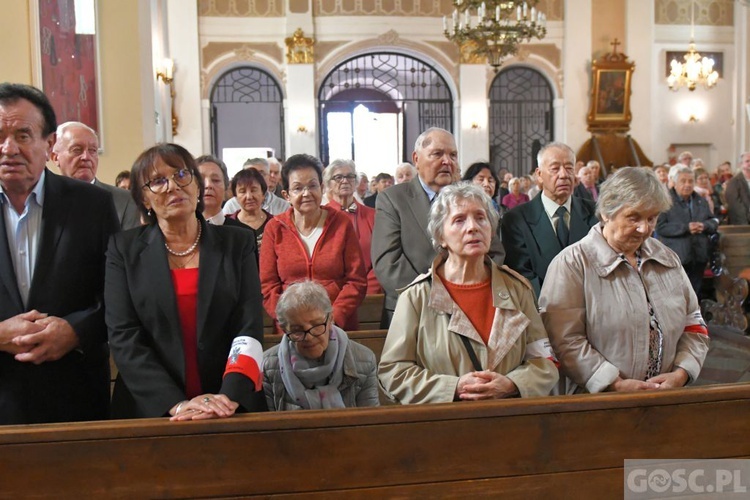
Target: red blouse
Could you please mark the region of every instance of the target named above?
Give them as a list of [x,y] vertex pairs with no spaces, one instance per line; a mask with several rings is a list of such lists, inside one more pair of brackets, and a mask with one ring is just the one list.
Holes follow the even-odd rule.
[[197,353],[197,301],[199,269],[197,268],[171,270],[172,279],[174,287],[182,333],[185,371],[185,390],[186,396],[189,400],[203,393],[200,378]]

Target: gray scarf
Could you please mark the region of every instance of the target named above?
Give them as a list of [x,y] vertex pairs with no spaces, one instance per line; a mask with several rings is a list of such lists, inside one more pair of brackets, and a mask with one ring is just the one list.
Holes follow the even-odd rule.
[[282,337],[279,348],[279,363],[282,380],[287,392],[295,403],[306,409],[341,408],[345,407],[343,400],[338,388],[343,380],[343,370],[344,356],[348,346],[349,339],[345,332],[332,324],[328,345],[322,362],[307,359],[298,353],[294,343],[290,341],[286,334]]

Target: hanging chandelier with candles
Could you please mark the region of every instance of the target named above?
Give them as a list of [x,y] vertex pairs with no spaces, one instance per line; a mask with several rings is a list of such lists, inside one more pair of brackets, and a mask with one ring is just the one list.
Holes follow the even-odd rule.
[[443,27],[444,35],[461,48],[469,44],[474,54],[486,57],[489,64],[497,71],[506,57],[517,54],[520,44],[528,42],[533,38],[542,39],[546,34],[546,15],[536,9],[537,0],[520,1],[484,0],[453,0],[454,8],[451,19],[443,18]]
[[688,88],[689,91],[694,91],[698,84],[702,84],[706,89],[710,89],[716,85],[719,77],[718,72],[713,69],[714,63],[714,59],[707,57],[703,57],[695,50],[694,35],[694,14],[695,4],[691,3],[691,37],[688,52],[683,56],[684,62],[680,63],[677,59],[673,59],[670,64],[670,74],[667,80],[670,90],[676,91],[683,86]]

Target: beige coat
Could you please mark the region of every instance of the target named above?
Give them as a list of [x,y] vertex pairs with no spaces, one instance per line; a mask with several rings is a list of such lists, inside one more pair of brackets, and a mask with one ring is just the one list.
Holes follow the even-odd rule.
[[607,243],[602,234],[601,224],[596,224],[584,239],[562,251],[551,263],[540,295],[540,309],[552,346],[561,365],[561,374],[570,378],[572,382],[592,393],[603,391],[619,377],[645,380],[648,361],[649,317],[645,285],[664,335],[662,373],[673,371],[677,366],[686,369],[691,382],[697,378],[708,350],[709,341],[696,296],[676,254],[654,238],[649,238],[642,246],[641,278]]
[[467,317],[453,301],[435,271],[444,259],[439,256],[428,273],[420,276],[401,293],[383,350],[379,367],[379,381],[386,394],[403,404],[453,402],[459,377],[475,370],[459,334],[468,337],[482,367],[507,376],[515,383],[522,397],[547,395],[558,381],[558,372],[551,358],[552,354],[547,336],[536,308],[530,284],[522,277],[504,266],[501,268],[487,259],[492,268],[493,306],[496,310],[488,345],[484,343]]

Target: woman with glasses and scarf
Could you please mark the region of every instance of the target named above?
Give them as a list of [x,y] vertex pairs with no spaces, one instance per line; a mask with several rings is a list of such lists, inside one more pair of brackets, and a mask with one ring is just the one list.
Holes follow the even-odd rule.
[[265,409],[259,374],[263,325],[260,287],[253,234],[245,229],[207,224],[202,216],[204,187],[197,165],[188,151],[176,144],[159,144],[143,152],[135,162],[131,172],[131,193],[147,225],[117,234],[110,240],[107,256],[104,300],[110,347],[118,370],[112,401],[113,418],[137,418],[170,416],[176,420],[224,417],[233,414],[238,405],[223,394],[222,383],[230,348],[236,337],[245,338],[250,359],[243,364],[249,389],[255,396],[245,410],[252,411]]
[[[322,164],[317,158],[304,154],[296,154],[286,161],[281,172],[284,191],[292,207],[287,211],[274,217],[266,226],[260,256],[260,273],[264,307],[269,315],[276,321],[276,307],[281,295],[291,284],[304,279],[314,280],[325,288],[334,308],[332,314],[335,324],[346,330],[358,330],[357,308],[364,299],[367,286],[364,261],[355,230],[346,215],[330,206],[321,206],[322,194]],[[277,334],[282,332],[277,323]]]
[[367,295],[384,293],[375,275],[371,258],[371,243],[375,217],[375,209],[364,205],[355,199],[355,188],[357,180],[357,173],[354,161],[337,159],[330,163],[323,173],[323,178],[327,196],[329,200],[327,204],[337,210],[343,211],[347,215],[355,230],[363,256],[367,275]]
[[[263,386],[269,411],[375,406],[379,405],[375,354],[370,349],[349,339],[344,331],[333,324],[333,308],[327,292],[322,286],[312,281],[306,280],[289,286],[279,299],[276,308],[276,316],[284,334],[279,344],[267,350],[263,356]],[[242,405],[247,393],[235,397]]]

